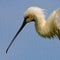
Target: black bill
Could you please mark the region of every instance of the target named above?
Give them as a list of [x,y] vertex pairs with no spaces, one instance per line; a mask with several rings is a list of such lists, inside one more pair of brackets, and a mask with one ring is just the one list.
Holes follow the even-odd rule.
[[12,40],[6,50],[6,54],[7,53],[12,44],[20,32],[26,24],[26,20],[25,19],[21,27],[17,32]]

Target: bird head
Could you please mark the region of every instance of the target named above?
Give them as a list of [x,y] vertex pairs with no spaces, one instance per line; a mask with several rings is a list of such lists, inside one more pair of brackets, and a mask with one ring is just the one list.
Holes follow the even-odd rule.
[[43,11],[45,10],[38,7],[30,7],[25,11],[24,16],[24,21],[27,23],[34,21],[36,21],[38,17],[39,18],[40,16],[40,18],[45,17],[44,14],[45,12]]
[[24,14],[24,19],[26,22],[27,23],[34,21],[35,21],[35,12],[36,12],[34,7],[31,7],[27,9]]
[[40,15],[39,14],[40,9],[37,7],[31,7],[27,9],[24,14],[24,20],[20,29],[21,31],[25,25],[30,22],[34,22],[36,19],[37,21],[37,19],[36,15]]

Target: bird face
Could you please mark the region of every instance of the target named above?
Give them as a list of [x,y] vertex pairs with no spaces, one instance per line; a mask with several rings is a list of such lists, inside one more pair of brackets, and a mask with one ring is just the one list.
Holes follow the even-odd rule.
[[26,22],[27,23],[34,21],[34,19],[32,15],[27,15],[29,16],[24,17],[24,19]]

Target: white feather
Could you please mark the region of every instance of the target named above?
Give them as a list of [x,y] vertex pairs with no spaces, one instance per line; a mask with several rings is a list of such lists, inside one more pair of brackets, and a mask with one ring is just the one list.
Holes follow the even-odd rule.
[[58,9],[52,12],[47,20],[46,21],[45,16],[44,12],[45,14],[45,9],[42,9],[38,7],[31,7],[27,9],[24,15],[24,17],[28,16],[29,15],[34,15],[34,18],[37,18],[35,20],[35,24],[36,30],[38,33],[40,35],[44,37],[49,37],[50,38],[56,35],[57,35],[60,40],[60,9]]

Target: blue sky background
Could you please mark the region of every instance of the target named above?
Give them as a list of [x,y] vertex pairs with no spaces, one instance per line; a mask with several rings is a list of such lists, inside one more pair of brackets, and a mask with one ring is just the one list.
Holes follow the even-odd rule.
[[7,54],[5,52],[7,47],[14,36],[16,32],[17,32],[21,25],[23,21],[24,20],[23,15],[26,9],[31,6],[37,6],[44,9],[48,10],[47,13],[49,14],[46,14],[47,16],[48,17],[52,11],[58,8],[60,8],[60,0],[0,0],[0,60],[60,60],[60,42],[58,38],[56,37],[51,39],[45,38],[42,37],[37,34],[35,30],[34,23],[30,23],[25,26],[25,27],[18,36],[12,45]]

